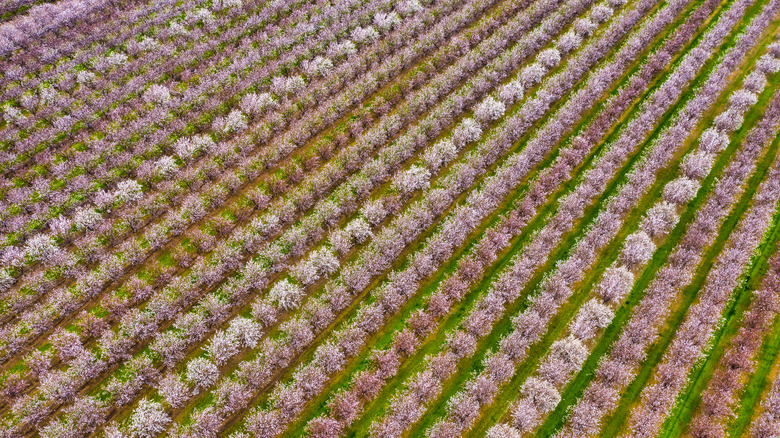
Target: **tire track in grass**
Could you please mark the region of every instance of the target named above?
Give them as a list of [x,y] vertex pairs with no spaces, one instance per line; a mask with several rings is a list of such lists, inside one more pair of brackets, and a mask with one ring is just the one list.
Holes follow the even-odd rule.
[[740,399],[740,406],[735,416],[729,424],[729,437],[736,438],[747,436],[749,432],[752,432],[762,412],[762,405],[766,395],[770,392],[778,380],[780,364],[778,360],[780,356],[780,316],[776,316],[772,329],[769,335],[765,337],[758,355],[756,368],[745,386],[745,390]]

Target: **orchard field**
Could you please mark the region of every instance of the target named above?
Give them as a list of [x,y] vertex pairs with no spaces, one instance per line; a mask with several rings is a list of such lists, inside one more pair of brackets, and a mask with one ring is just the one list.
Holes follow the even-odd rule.
[[780,0],[0,0],[0,438],[37,437],[147,438],[524,437],[780,437]]

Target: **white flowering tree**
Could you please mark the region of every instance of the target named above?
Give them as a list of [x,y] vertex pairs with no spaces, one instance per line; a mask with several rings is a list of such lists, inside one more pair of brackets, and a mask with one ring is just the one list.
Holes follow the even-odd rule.
[[130,429],[136,437],[148,438],[154,437],[163,432],[171,420],[160,403],[144,398],[139,402],[138,406],[133,413],[130,422]]
[[423,167],[415,165],[406,170],[399,171],[393,179],[393,186],[400,192],[404,194],[409,194],[415,191],[426,189],[431,185],[429,180],[431,175],[429,171]]
[[543,379],[536,377],[529,377],[526,381],[521,390],[521,394],[530,400],[539,411],[544,412],[548,412],[553,410],[561,400],[561,396],[555,387],[550,383]]
[[304,294],[303,288],[299,285],[292,283],[287,279],[283,279],[275,284],[269,292],[269,296],[272,301],[276,303],[279,308],[286,310],[290,310],[298,307],[300,301]]
[[488,96],[478,105],[474,111],[474,115],[476,119],[483,123],[488,123],[498,119],[504,115],[506,109],[504,104],[491,96]]
[[187,366],[186,373],[186,379],[190,382],[197,388],[205,388],[214,384],[219,376],[219,371],[216,365],[208,359],[201,357],[190,360]]

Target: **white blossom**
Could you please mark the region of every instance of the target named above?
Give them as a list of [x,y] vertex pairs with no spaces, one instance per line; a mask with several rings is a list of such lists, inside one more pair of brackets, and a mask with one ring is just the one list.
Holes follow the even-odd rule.
[[519,80],[514,80],[502,86],[499,91],[499,96],[502,101],[507,105],[517,102],[522,97],[524,93],[524,89],[522,85]]
[[717,116],[714,121],[715,126],[716,126],[724,132],[731,132],[735,131],[741,127],[744,121],[744,116],[740,110],[732,108]]
[[44,234],[38,234],[28,239],[25,244],[25,248],[24,250],[26,255],[34,260],[46,260],[58,250],[56,244],[52,238]]
[[238,110],[233,110],[224,118],[224,124],[222,127],[222,131],[226,133],[243,130],[247,128],[247,118],[245,114]]
[[643,264],[650,260],[655,251],[655,245],[650,237],[643,231],[637,231],[627,237],[620,255],[623,262],[630,266],[633,266]]
[[290,273],[297,281],[306,286],[307,286],[317,281],[320,277],[319,273],[316,267],[308,260],[303,260],[298,263],[292,268]]
[[216,19],[212,12],[204,8],[198,8],[188,14],[188,17],[191,22],[196,22],[201,21],[205,24],[213,24],[216,20]]
[[321,56],[318,56],[313,59],[305,61],[303,63],[303,68],[305,73],[309,76],[323,76],[327,74],[331,70],[333,66],[333,62],[329,59]]
[[216,145],[209,135],[203,134],[205,135],[197,135],[185,138],[180,138],[174,145],[174,151],[179,157],[186,161],[192,159],[196,154],[201,153],[208,154]]
[[232,320],[227,330],[227,333],[239,340],[244,347],[255,348],[262,335],[262,324],[256,322],[249,318],[239,316]]
[[623,266],[607,268],[602,278],[597,287],[597,291],[602,299],[607,302],[616,302],[621,301],[632,288],[634,281],[634,275],[627,269]]
[[130,428],[134,433],[134,435],[144,438],[150,438],[156,436],[164,431],[171,420],[160,403],[144,398],[139,402],[138,406],[134,411],[130,421]]
[[700,182],[684,177],[679,177],[666,185],[663,194],[664,199],[668,202],[680,205],[686,204],[692,200],[696,195],[700,186]]
[[242,99],[239,106],[245,112],[249,114],[258,114],[269,108],[275,107],[277,103],[270,93],[262,93],[258,94],[252,93],[247,93]]
[[177,165],[173,157],[169,156],[161,156],[155,163],[155,173],[160,176],[166,178],[170,176],[174,173],[177,168]]
[[369,223],[373,226],[375,226],[385,219],[388,213],[385,208],[383,202],[379,199],[375,200],[371,200],[367,201],[361,211],[363,215]]
[[77,230],[91,229],[102,220],[102,216],[95,208],[89,207],[83,207],[76,211],[73,217],[74,224],[76,225]]
[[767,74],[772,74],[777,73],[780,69],[780,60],[768,54],[765,54],[761,56],[756,64],[756,69]]
[[374,15],[374,23],[380,30],[385,31],[400,23],[400,19],[399,15],[395,12],[386,13],[380,12]]
[[581,45],[582,41],[582,37],[581,37],[573,31],[569,31],[560,37],[558,42],[558,46],[559,50],[563,53],[568,53],[577,48]]
[[119,203],[123,204],[138,201],[143,197],[143,193],[141,184],[134,180],[126,180],[117,184],[117,188],[114,192],[114,196]]
[[190,391],[188,385],[182,381],[179,375],[169,372],[159,382],[157,386],[158,393],[162,396],[169,405],[175,408],[183,405],[189,397]]
[[176,35],[185,35],[189,33],[188,29],[182,24],[180,22],[176,21],[172,21],[169,25],[169,30],[171,34]]
[[403,0],[396,3],[395,7],[398,12],[403,15],[408,15],[422,10],[422,6],[420,4],[418,0]]
[[648,210],[641,223],[641,229],[649,235],[654,237],[664,235],[672,229],[679,219],[675,206],[666,202],[659,202]]
[[3,106],[4,115],[4,119],[9,123],[16,123],[20,122],[26,118],[20,110],[10,105]]
[[219,365],[223,364],[238,353],[240,345],[239,344],[239,340],[234,333],[227,331],[218,331],[210,340],[206,349],[210,357]]
[[153,84],[148,88],[144,94],[144,100],[148,103],[153,103],[161,105],[164,105],[170,102],[171,98],[170,91],[166,87],[157,84]]
[[704,179],[710,172],[714,163],[714,156],[706,151],[698,151],[689,154],[682,160],[681,167],[682,171],[685,176],[691,179]]
[[545,67],[539,62],[536,62],[523,68],[520,73],[520,80],[525,88],[529,88],[541,81],[547,71]]
[[61,236],[67,235],[71,228],[73,224],[71,220],[62,215],[58,215],[60,216],[50,219],[49,226],[52,231],[54,235]]
[[371,228],[367,221],[363,218],[356,218],[349,223],[344,229],[347,234],[358,243],[363,243],[367,239],[371,237]]
[[558,65],[561,61],[561,54],[557,49],[551,48],[542,51],[536,56],[537,61],[543,65],[548,68],[552,68]]
[[591,12],[590,17],[595,23],[603,23],[607,21],[612,15],[614,11],[609,7],[605,5],[599,4],[593,7]]
[[482,134],[482,130],[479,124],[473,118],[464,118],[461,122],[453,131],[453,139],[456,144],[460,146],[475,141],[480,138]]
[[15,281],[14,277],[10,275],[7,269],[0,269],[0,291],[4,291],[8,289]]
[[326,51],[326,56],[333,58],[338,58],[344,56],[348,56],[354,54],[357,50],[354,43],[349,40],[345,40],[340,42],[334,42],[329,45]]
[[85,84],[93,82],[95,78],[95,74],[86,70],[82,70],[77,73],[76,77],[76,81],[80,84]]
[[286,91],[291,94],[297,93],[305,88],[306,83],[302,75],[298,75],[287,78],[285,83]]
[[493,96],[488,96],[477,106],[474,112],[476,119],[483,123],[487,123],[499,119],[504,113],[506,108],[503,103],[497,100]]
[[321,247],[313,252],[309,258],[312,264],[318,271],[322,275],[329,275],[334,273],[339,267],[339,261],[335,254],[331,250],[326,247]]
[[298,75],[297,76],[287,77],[281,76],[273,77],[271,85],[271,91],[278,96],[283,96],[289,94],[293,94],[303,89],[306,84],[302,76]]
[[393,186],[402,193],[407,194],[417,190],[426,189],[431,185],[429,180],[431,175],[429,171],[423,167],[415,165],[406,170],[402,170],[397,173],[393,179]]
[[585,340],[589,339],[596,335],[597,331],[607,327],[611,322],[614,316],[614,313],[611,308],[601,303],[596,299],[591,299],[580,308],[571,326],[572,333],[580,339]]
[[243,6],[242,0],[218,0],[213,3],[213,7],[217,10],[222,10],[232,8],[239,8]]
[[192,359],[187,365],[186,374],[187,380],[191,382],[197,388],[203,388],[208,387],[215,383],[219,375],[219,371],[216,365],[208,359],[201,357]]
[[516,429],[509,425],[505,424],[497,424],[488,429],[488,430],[485,438],[521,438],[522,434]]
[[143,36],[135,45],[136,50],[141,52],[145,52],[157,49],[160,45],[158,41],[153,38],[147,36]]
[[730,141],[729,137],[715,128],[709,128],[703,132],[700,138],[700,145],[703,150],[712,153],[719,153],[726,149]]
[[764,89],[768,82],[765,75],[760,71],[756,70],[747,75],[747,76],[744,80],[743,85],[746,89],[755,93],[761,93]]
[[375,41],[379,36],[377,32],[372,26],[368,26],[364,27],[356,26],[350,34],[350,38],[357,43],[361,44]]
[[556,388],[550,383],[538,377],[529,377],[526,381],[521,390],[523,396],[531,400],[538,409],[543,412],[550,412],[557,406],[561,399],[561,397]]
[[423,161],[425,161],[429,169],[435,170],[452,160],[457,156],[457,149],[454,143],[448,139],[443,139],[427,149],[426,150],[423,155]]
[[124,53],[113,52],[105,58],[105,60],[109,66],[118,66],[124,64],[128,58]]
[[735,92],[729,97],[729,103],[731,107],[741,111],[745,111],[750,107],[756,104],[758,100],[757,94],[747,90],[742,89]]
[[46,104],[51,104],[58,98],[58,93],[53,86],[42,86],[39,90],[39,96],[42,102]]
[[269,292],[269,298],[276,303],[278,307],[284,310],[290,310],[298,307],[300,301],[304,294],[304,291],[302,287],[296,284],[291,283],[288,279],[283,279],[275,284]]
[[574,22],[574,28],[577,33],[582,36],[588,36],[593,33],[597,26],[595,23],[588,18],[580,18]]

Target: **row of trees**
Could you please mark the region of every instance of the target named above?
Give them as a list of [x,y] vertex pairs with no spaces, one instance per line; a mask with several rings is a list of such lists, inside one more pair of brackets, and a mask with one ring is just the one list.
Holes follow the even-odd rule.
[[42,4],[31,7],[25,14],[16,16],[11,20],[2,24],[0,28],[0,54],[4,55],[27,44],[32,40],[45,33],[76,22],[84,16],[109,6],[110,2],[97,0],[88,1],[68,0],[54,4]]
[[[628,236],[615,266],[608,268],[595,288],[599,296],[590,300],[580,309],[570,325],[571,337],[556,342],[572,343],[571,335],[579,342],[587,342],[610,323],[614,314],[610,306],[619,306],[625,295],[633,286],[634,273],[642,269],[654,252],[655,245],[649,236],[656,240],[664,238],[678,220],[677,211],[683,209],[692,196],[685,196],[670,201],[677,202],[677,206],[666,201],[661,201],[647,211],[640,225],[641,230]],[[563,387],[579,370],[588,352],[587,348],[575,360],[563,361],[552,352],[543,360],[538,369],[539,376],[555,389]],[[529,433],[539,422],[545,410],[533,400],[533,394],[523,396],[515,405],[513,412],[514,425],[519,433]],[[691,152],[683,161],[681,168],[682,174],[700,180],[708,174],[714,157],[710,157],[706,173],[698,171],[693,174],[686,163],[692,158],[707,152]],[[669,199],[667,187],[679,185],[680,178],[667,183],[664,196]],[[496,426],[496,430],[506,431],[507,425]],[[717,132],[728,140],[728,133]],[[732,95],[741,96],[744,92],[738,91]],[[758,99],[750,99],[752,106]],[[699,147],[704,148],[701,142]]]
[[[139,30],[148,29],[140,19],[145,13],[147,18],[166,13],[174,6],[171,2],[161,2],[155,5],[143,4],[129,4],[85,14],[70,25],[46,32],[35,39],[36,44],[5,54],[0,62],[8,74],[0,80],[0,85],[3,90],[0,99],[4,100],[18,96],[24,89],[14,89],[9,84],[20,81],[24,78],[29,78],[32,82],[50,80],[70,68],[91,58],[95,53],[88,53],[88,48],[95,47],[97,53],[104,53],[110,46],[112,40],[123,42],[130,29],[137,35]],[[119,21],[127,24],[126,28],[119,28],[115,25]],[[11,2],[6,2],[3,7],[8,6]]]
[[[119,231],[124,233],[128,231],[124,229],[120,226],[116,228],[116,224],[121,224],[121,221],[117,221],[113,226],[117,229],[112,228],[111,221],[101,225],[100,228],[101,233],[96,236],[85,236],[80,243],[85,244],[81,246],[92,250],[96,250],[96,245],[99,241],[97,237],[103,238],[106,234],[110,235],[115,234]],[[143,202],[139,206],[141,212],[148,208],[148,203]],[[109,238],[108,241],[115,241],[117,236],[113,235],[114,239]],[[137,208],[136,211],[140,211]],[[58,221],[62,221],[59,218]],[[96,201],[98,201],[96,196]]]
[[780,286],[780,255],[776,252],[769,261],[769,269],[760,287],[754,293],[755,297],[749,306],[741,320],[740,328],[721,357],[717,368],[702,394],[702,402],[689,427],[694,436],[702,438],[713,438],[726,436],[726,421],[734,415],[740,394],[744,389],[747,380],[746,376],[753,371],[756,357],[765,335],[769,330],[777,312],[776,291]]
[[[248,163],[254,165],[252,166],[257,166],[257,163],[251,161]],[[219,164],[222,165],[226,163],[220,162]],[[198,184],[194,184],[192,185],[198,186]],[[192,186],[189,187],[192,188]],[[201,177],[202,179],[202,176]],[[158,197],[159,199],[159,196]],[[147,205],[148,207],[148,204]]]
[[[189,213],[193,207],[197,209],[199,206],[198,198],[197,197],[188,202],[184,205],[188,208],[182,211],[174,211],[169,214],[169,220],[174,221],[162,226],[155,227],[151,230],[149,232],[155,233],[164,232],[172,237],[177,234],[181,233],[181,225],[177,225],[177,222],[186,219],[190,220],[193,218],[199,219],[203,216],[201,215],[193,213],[190,218]],[[144,239],[152,242],[156,242],[151,246],[156,247],[164,242],[153,236],[149,236],[152,238]],[[244,167],[241,169],[246,169],[255,162],[249,161],[244,163]],[[235,190],[236,186],[228,186],[228,189]],[[136,239],[135,242],[139,244],[144,241]],[[210,203],[213,204],[214,200]],[[127,247],[126,245],[124,251]]]
[[[186,67],[199,57],[186,56],[186,48],[193,42],[188,38],[171,39],[162,44],[147,36],[143,40],[149,48],[158,45],[157,50],[148,56],[136,56],[129,60],[120,50],[107,57],[98,56],[95,62],[105,58],[105,62],[115,66],[116,77],[95,79],[95,74],[85,70],[77,70],[76,65],[61,75],[71,80],[62,84],[30,84],[32,90],[18,98],[23,105],[32,109],[40,102],[42,109],[36,117],[26,117],[24,124],[43,127],[36,130],[26,129],[27,137],[19,139],[14,127],[7,127],[3,131],[6,141],[10,141],[14,148],[24,154],[6,165],[7,170],[21,176],[26,169],[24,179],[35,178],[35,181],[45,181],[44,177],[30,172],[31,166],[37,164],[43,168],[48,167],[49,178],[63,178],[73,170],[73,166],[81,166],[91,173],[97,171],[101,179],[106,179],[106,166],[96,167],[100,162],[97,158],[118,153],[99,146],[111,143],[126,144],[128,129],[110,125],[112,121],[124,119],[131,122],[130,114],[136,116],[133,126],[138,127],[138,117],[148,123],[146,135],[149,127],[154,127],[156,120],[143,117],[144,113],[156,108],[145,103],[143,98],[144,90],[159,81],[164,74],[173,71],[177,65]],[[95,142],[85,130],[96,127],[108,134],[104,142]],[[213,43],[235,41],[236,35],[232,29],[214,36]],[[85,153],[79,153],[66,147],[77,141],[82,141],[92,148]],[[68,192],[43,190],[40,196],[45,199],[55,196],[65,199]],[[166,26],[166,20],[158,21],[161,17],[151,21],[160,27]],[[158,118],[165,114],[165,110],[153,111]],[[24,153],[27,149],[41,150],[37,153]],[[18,192],[30,187],[21,187],[11,191]],[[224,17],[225,23],[231,23],[230,17]],[[41,123],[47,117],[50,123]],[[32,204],[28,208],[35,208],[38,204]],[[204,71],[209,67],[203,63]],[[137,70],[146,71],[138,75]],[[204,29],[198,32],[203,36]]]
[[[593,380],[582,397],[572,409],[572,414],[560,436],[579,436],[597,431],[604,416],[613,409],[621,389],[630,383],[634,372],[643,360],[647,348],[657,336],[661,326],[678,291],[691,281],[695,267],[700,264],[702,250],[714,242],[721,222],[725,217],[742,191],[744,179],[748,176],[736,170],[752,160],[764,147],[766,138],[772,130],[777,110],[776,98],[762,120],[752,131],[739,154],[725,172],[720,182],[707,199],[688,228],[685,235],[669,257],[668,264],[663,267],[648,288],[644,297],[609,354],[600,364]],[[705,102],[720,94],[717,90],[726,83],[731,70],[755,44],[768,19],[772,5],[767,4],[760,16],[754,19],[733,50],[729,51],[696,97]],[[732,9],[731,20],[738,19],[740,9]],[[701,110],[701,103],[689,102],[688,107]],[[744,177],[734,179],[735,173]]]
[[[379,322],[374,320],[376,319],[369,319],[370,322],[371,320],[372,327],[377,323]],[[366,313],[371,314],[372,312],[366,312]],[[384,247],[388,246],[386,245],[382,246]],[[401,249],[403,246],[404,245],[401,245]],[[375,327],[375,329],[377,328],[379,327]],[[374,313],[376,313],[377,312],[373,312]],[[354,285],[353,287],[355,287]],[[390,296],[392,296],[391,294]]]
[[[698,302],[691,306],[686,317],[676,331],[673,339],[653,377],[655,383],[645,388],[641,396],[641,403],[632,414],[631,421],[632,431],[638,436],[652,436],[659,430],[678,394],[687,383],[687,376],[696,361],[703,352],[712,335],[733,292],[740,282],[742,275],[772,222],[780,197],[780,163],[775,163],[752,198],[751,208],[742,219],[714,263],[700,292]],[[746,180],[756,167],[755,161],[751,162],[743,155],[739,155],[726,170],[724,181],[728,184]],[[749,107],[734,102],[746,94],[738,91],[731,96],[729,108],[723,113],[736,117],[742,117]],[[757,71],[764,73],[777,73],[780,69],[768,71],[767,64],[760,59],[757,64]],[[760,149],[756,148],[753,159],[757,160]],[[754,96],[749,96],[752,103],[757,101]],[[723,130],[723,134],[729,135],[732,131]]]
[[751,426],[750,433],[753,438],[768,438],[776,435],[777,431],[780,426],[780,384],[780,380],[775,379],[767,396],[762,400],[761,405],[763,410]]
[[[408,406],[419,406],[419,404],[415,405],[409,405],[408,401],[404,397],[402,402],[399,398],[399,402],[394,404],[395,407],[396,405],[399,409],[403,409],[405,413],[409,409],[416,409],[414,408],[408,408]],[[486,307],[493,304],[494,302],[500,304],[502,301],[502,299],[497,297],[495,300],[489,300],[485,301],[486,310],[491,307]],[[475,327],[480,327],[485,328],[485,321],[481,321],[477,318],[477,323],[468,325]],[[394,429],[386,422],[381,426],[382,430],[386,430],[384,426],[390,427],[390,429]],[[446,430],[456,430],[458,426],[454,427],[449,427],[452,425],[448,425]],[[446,353],[441,353],[445,355],[445,356],[440,355],[439,358],[441,358],[453,354],[450,352]],[[488,321],[495,316],[487,316],[483,314],[482,316],[486,316],[488,319]],[[478,336],[478,331],[471,335],[472,336]],[[462,351],[468,353],[468,349],[463,350],[461,349],[458,351]],[[514,285],[514,282],[506,282],[507,285],[511,284]],[[475,309],[480,309],[480,304]],[[458,335],[459,338],[462,338],[462,335]],[[515,289],[517,288],[511,287],[509,289]],[[492,304],[487,304],[489,302]],[[487,312],[490,314],[490,311]],[[535,256],[531,256],[532,258]]]
[[[91,147],[88,151],[74,155],[56,166],[58,176],[63,177],[82,170],[110,185],[115,178],[111,170],[128,167],[142,176],[159,155],[160,146],[173,133],[187,126],[181,119],[176,125],[160,126],[158,121],[165,118],[166,113],[174,114],[198,108],[192,105],[207,96],[212,97],[201,110],[213,111],[229,94],[223,88],[231,79],[231,73],[238,73],[244,80],[230,88],[236,92],[261,84],[271,75],[294,62],[296,57],[302,57],[312,48],[336,37],[333,32],[338,26],[331,18],[342,14],[341,23],[345,25],[354,17],[343,12],[328,10],[314,16],[312,26],[331,30],[324,30],[314,38],[304,39],[302,35],[297,42],[306,42],[293,48],[292,59],[283,63],[278,59],[255,70],[247,70],[248,63],[260,64],[265,58],[249,44],[254,41],[278,48],[289,44],[288,37],[279,35],[269,39],[263,32],[256,32],[250,40],[244,40],[239,50],[250,55],[221,68],[215,68],[222,56],[237,55],[231,50],[222,51],[219,56],[212,57],[209,64],[200,63],[201,70],[209,72],[208,78],[199,78],[200,82],[182,92],[184,96],[175,98],[175,105],[169,102],[168,107],[144,106],[146,94],[142,93],[148,82],[166,72],[172,71],[178,66],[187,66],[204,53],[236,38],[235,31],[225,31],[217,35],[211,35],[207,43],[200,44],[197,50],[185,50],[189,39],[177,39],[170,42],[171,48],[159,51],[166,61],[160,67],[132,80],[121,90],[126,97],[139,94],[111,111],[115,114],[137,114],[136,118],[125,126],[112,128],[105,139],[87,142]],[[65,209],[71,209],[81,204],[70,205],[74,194],[87,189],[77,184],[70,184],[56,191],[48,189],[39,192],[40,201],[27,207],[36,209],[36,213],[24,222],[14,221],[15,226],[22,227],[38,216]],[[140,130],[146,133],[143,139],[133,147],[135,156],[115,151],[115,145],[124,143]],[[242,125],[240,114],[230,113],[237,118],[238,125],[234,123],[225,132],[221,117],[214,118],[218,139]],[[95,106],[101,108],[113,105],[121,97],[113,92],[107,100],[103,93],[97,93],[104,100]],[[297,14],[282,20],[281,25],[294,26],[299,19]],[[196,111],[188,113],[189,121],[196,122],[203,116]],[[245,32],[252,22],[232,26],[234,30]],[[262,18],[272,11],[262,11],[266,14],[254,16],[261,24],[268,20]],[[46,153],[50,160],[55,157],[50,146]],[[151,177],[159,184],[161,175],[151,173]],[[150,126],[160,130],[152,136],[148,131]],[[183,52],[177,57],[171,57],[169,52]],[[116,118],[109,114],[100,120],[111,120]],[[372,3],[374,10],[379,9],[380,3]],[[25,187],[13,190],[20,192],[31,189]],[[56,202],[67,202],[65,206]],[[52,135],[61,134],[56,130]],[[229,25],[229,17],[224,17]],[[46,166],[46,161],[38,162]]]
[[[543,333],[545,325],[572,293],[571,287],[579,281],[586,270],[595,260],[596,256],[618,232],[625,213],[633,208],[637,198],[647,191],[658,169],[670,160],[671,152],[667,150],[665,156],[651,157],[643,163],[644,168],[634,170],[633,177],[609,203],[587,234],[575,247],[569,259],[558,263],[556,270],[541,286],[541,292],[533,298],[530,306],[515,319],[515,330],[502,341],[499,353],[511,358],[516,364],[524,360],[528,348]],[[588,354],[583,342],[611,320],[612,311],[601,302],[589,302],[573,322],[572,330],[575,334],[557,342],[540,369],[541,378],[537,378],[515,408],[517,426],[524,431],[536,425],[543,414],[554,408],[558,399],[556,385],[580,367]],[[588,176],[580,186],[561,202],[562,207],[539,234],[540,240],[535,240],[507,274],[517,276],[515,283],[523,286],[534,271],[533,267],[545,259],[555,246],[556,237],[582,215],[583,208],[591,203],[591,199],[619,168],[619,164],[632,154],[633,145],[642,142],[641,130],[650,131],[654,125],[653,121],[640,115],[632,123],[647,122],[639,131],[627,127],[611,148],[586,175]],[[677,100],[668,94],[680,93],[685,83],[675,79],[676,70],[650,100],[644,111],[659,116]],[[629,237],[622,252],[624,260],[631,264],[646,262],[655,245],[643,231]],[[465,418],[457,418],[453,413],[461,411],[452,405],[451,414],[428,431],[435,436],[445,435],[466,429],[476,420],[479,410]],[[473,382],[477,379],[491,379],[491,373],[485,371],[465,385],[465,390],[459,393],[458,400],[471,400],[482,406],[491,403],[495,392],[483,400]],[[632,275],[622,275],[621,270],[614,270],[610,276],[610,294],[614,296],[627,291]],[[504,380],[493,381],[497,388]],[[540,239],[547,234],[548,241]]]

